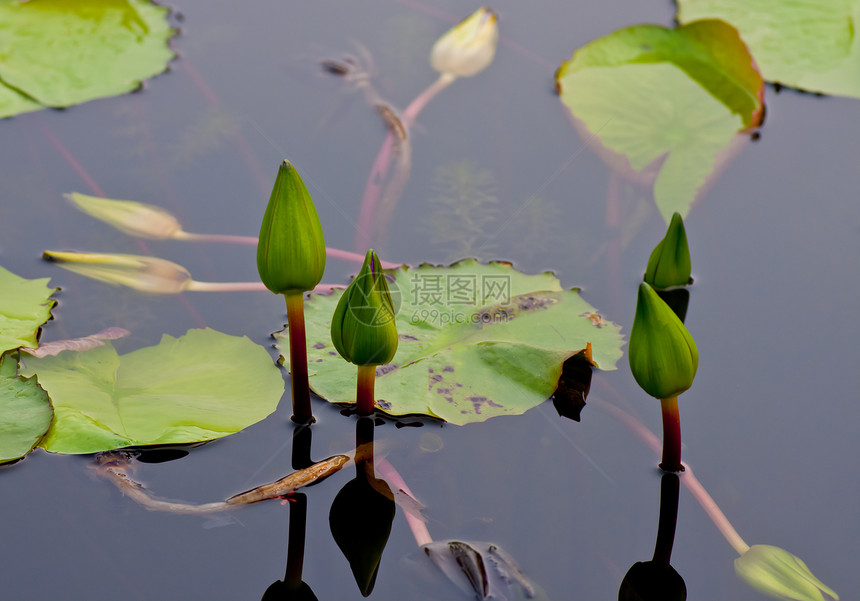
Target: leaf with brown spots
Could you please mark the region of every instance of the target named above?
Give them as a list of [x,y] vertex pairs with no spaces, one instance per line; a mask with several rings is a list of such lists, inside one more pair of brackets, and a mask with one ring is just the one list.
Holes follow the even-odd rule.
[[[496,262],[485,264],[466,259],[447,267],[427,265],[390,271],[390,286],[395,302],[400,345],[392,363],[376,369],[376,407],[392,415],[419,414],[443,419],[458,425],[482,421],[498,415],[518,415],[548,399],[556,389],[565,360],[583,351],[591,342],[593,363],[603,369],[613,369],[620,356],[623,339],[617,325],[603,318],[595,319],[597,311],[582,299],[577,290],[565,290],[553,273],[527,275],[515,270],[509,263]],[[355,367],[314,344],[328,340],[330,321],[341,291],[330,294],[312,294],[305,307],[310,387],[319,395],[333,403],[353,403],[355,398]],[[286,330],[276,335],[279,344],[286,344]]]

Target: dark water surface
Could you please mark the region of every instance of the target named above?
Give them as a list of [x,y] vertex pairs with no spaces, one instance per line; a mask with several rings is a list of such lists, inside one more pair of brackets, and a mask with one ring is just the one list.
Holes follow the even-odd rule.
[[[267,345],[285,320],[282,299],[268,293],[187,294],[193,313],[174,297],[151,297],[95,283],[40,261],[44,249],[140,253],[137,242],[73,210],[60,196],[69,191],[91,193],[81,169],[109,196],[159,204],[176,213],[189,231],[256,235],[279,160],[294,160],[316,200],[329,245],[352,249],[364,181],[385,133],[382,124],[358,93],[317,73],[317,60],[367,49],[375,59],[379,91],[401,107],[436,77],[425,57],[438,34],[477,7],[450,1],[278,2],[229,3],[188,0],[175,5],[184,17],[171,71],[148,82],[143,93],[96,101],[64,111],[43,111],[0,122],[0,264],[25,278],[46,277],[64,289],[43,341],[87,335],[112,325],[133,331],[115,345],[124,353],[202,324]],[[686,459],[746,542],[777,545],[799,556],[846,601],[857,597],[860,544],[858,301],[860,294],[860,103],[769,89],[762,139],[746,148],[686,220],[695,276],[687,324],[699,344],[700,366],[694,387],[680,399]],[[629,333],[638,281],[664,225],[652,203],[626,190],[623,252],[617,280],[608,277],[604,212],[609,170],[580,143],[551,87],[554,69],[576,48],[617,28],[642,22],[672,23],[669,2],[567,2],[499,3],[503,40],[493,65],[475,78],[456,82],[422,113],[414,138],[413,175],[382,250],[386,259],[414,264],[458,259],[456,243],[434,243],[438,169],[466,161],[489,174],[497,204],[475,256],[508,260],[527,273],[553,269],[566,287],[581,286],[586,300]],[[636,388],[623,358],[617,371],[597,372],[581,424],[559,418],[549,402],[519,417],[466,426],[378,427],[375,436],[391,448],[389,458],[424,505],[433,538],[493,541],[510,553],[551,599],[613,599],[629,565],[652,557],[660,491],[656,455],[597,404],[611,400],[659,433],[659,405]],[[284,576],[290,509],[273,501],[237,511],[232,521],[148,512],[91,472],[91,458],[36,453],[0,472],[0,597],[12,600],[85,600],[260,599],[268,586]],[[290,472],[290,394],[274,415],[244,432],[194,450],[182,460],[138,467],[137,477],[159,495],[189,502],[216,501]],[[763,599],[735,577],[733,551],[682,485],[673,565],[686,581],[690,600]],[[329,506],[348,476],[344,473],[309,490],[304,578],[320,600],[339,601],[362,598],[327,526]],[[382,600],[466,598],[423,561],[399,509],[371,598]],[[256,280],[253,248],[149,241],[151,253],[184,264],[199,281]],[[355,422],[317,399],[313,443],[314,459],[352,448]],[[331,259],[324,282],[346,282],[354,266]]]

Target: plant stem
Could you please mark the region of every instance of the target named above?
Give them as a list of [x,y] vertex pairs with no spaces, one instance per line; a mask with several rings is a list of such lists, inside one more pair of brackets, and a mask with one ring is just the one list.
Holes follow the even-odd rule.
[[[689,465],[685,465],[685,471],[681,480],[707,514],[722,535],[739,555],[744,553],[750,548],[735,529],[714,500],[694,475]],[[591,401],[599,408],[617,418],[629,428],[655,452],[660,452],[660,441],[651,431],[635,418],[623,410],[611,403],[597,399]]]
[[420,112],[437,94],[457,79],[455,75],[443,73],[408,105],[398,121],[400,126],[386,119],[389,130],[369,173],[360,209],[355,243],[358,250],[365,249],[371,246],[371,237],[374,231],[374,223],[383,185],[391,163],[392,150],[405,158],[398,161],[398,170],[394,178],[398,190],[386,196],[389,213],[393,210],[392,206],[397,200],[396,195],[404,190],[411,166],[411,141],[409,135],[409,130]]
[[307,495],[300,493],[296,493],[290,497],[290,517],[288,535],[288,542],[287,561],[284,582],[290,590],[296,590],[300,588],[302,580],[303,562],[304,557],[307,514]]
[[[207,242],[212,242],[256,246],[259,241],[257,237],[236,235],[206,234],[191,233],[180,230],[173,235],[173,239],[184,241]],[[326,255],[331,258],[340,259],[355,262],[362,264],[365,258],[364,255],[349,251],[328,247],[326,247]],[[393,269],[398,267],[402,264],[380,261],[381,264],[384,269]]]
[[661,400],[661,404],[663,428],[663,453],[662,462],[658,465],[661,469],[667,472],[677,472],[684,471],[684,467],[681,462],[681,435],[677,396],[666,398]]
[[357,411],[358,415],[363,416],[368,416],[373,413],[374,405],[374,390],[376,365],[359,365],[357,372],[357,393],[356,397]]
[[[400,474],[385,457],[376,459],[376,468],[382,477],[386,480],[393,491],[401,491],[414,500],[415,497]],[[407,510],[404,510],[404,515],[418,546],[429,544],[433,541],[425,522],[421,520],[418,516]]]
[[679,479],[677,475],[672,473],[667,473],[662,475],[658,528],[654,554],[652,560],[666,566],[670,565],[671,555],[675,536],[679,501]]
[[442,73],[439,77],[410,103],[404,111],[401,117],[403,124],[408,130],[414,122],[418,115],[436,95],[457,79],[457,76],[449,73]]
[[303,293],[298,293],[285,294],[287,311],[290,359],[290,369],[293,409],[292,421],[299,423],[308,423],[314,420],[311,409],[309,391],[307,367],[306,340],[303,306]]
[[[216,292],[258,291],[266,291],[266,286],[260,282],[203,282],[191,280],[186,283],[185,287],[185,291]],[[314,292],[326,292],[332,289],[337,289],[346,288],[346,285],[336,284],[320,284],[314,288]]]

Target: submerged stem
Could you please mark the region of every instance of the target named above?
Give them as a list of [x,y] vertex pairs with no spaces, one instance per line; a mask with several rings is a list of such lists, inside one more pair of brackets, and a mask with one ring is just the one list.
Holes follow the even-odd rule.
[[[727,541],[740,556],[750,548],[736,530],[714,500],[694,475],[689,465],[684,465],[685,471],[681,480]],[[627,426],[655,452],[660,452],[660,440],[646,427],[638,420],[620,408],[606,401],[594,400],[593,402],[597,407],[614,416]]]
[[[203,282],[194,280],[190,280],[185,285],[184,290],[189,291],[212,292],[258,291],[263,291],[267,290],[265,286],[262,282]],[[347,286],[340,284],[319,284],[314,289],[315,292],[327,292],[332,289],[341,289]]]
[[663,454],[662,461],[659,466],[663,470],[667,472],[677,472],[684,471],[684,467],[681,462],[681,435],[677,396],[673,396],[666,399],[661,399],[661,404],[663,428]]
[[[180,230],[173,235],[173,239],[184,241],[207,242],[214,242],[255,246],[259,243],[259,237],[235,235],[207,234],[190,233]],[[328,247],[326,247],[326,253],[327,257],[356,262],[360,264],[364,262],[364,255],[354,252]],[[381,261],[383,269],[393,269],[399,267],[401,264]]]
[[303,296],[301,292],[285,294],[288,320],[288,329],[290,360],[290,372],[293,406],[293,412],[292,421],[299,423],[307,423],[313,421],[313,415],[311,410],[308,381],[306,341],[303,305]]
[[356,402],[358,415],[363,416],[367,416],[373,414],[374,404],[374,390],[376,365],[359,365],[357,376],[357,389]]
[[[372,102],[386,122],[389,130],[373,164],[367,180],[360,210],[356,238],[356,249],[363,249],[371,246],[371,236],[379,231],[373,224],[381,207],[389,217],[405,188],[411,169],[411,141],[409,131],[417,116],[436,95],[458,78],[453,74],[444,73],[410,103],[399,118],[390,114],[390,110],[379,110],[388,106],[378,101]],[[380,198],[383,194],[383,185],[392,161],[392,154],[398,157],[395,173],[381,202]]]

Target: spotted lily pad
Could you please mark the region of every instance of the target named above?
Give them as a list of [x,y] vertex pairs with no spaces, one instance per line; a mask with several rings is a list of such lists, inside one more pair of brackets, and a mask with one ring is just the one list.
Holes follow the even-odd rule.
[[234,433],[261,420],[274,411],[284,391],[284,380],[266,350],[245,337],[230,336],[210,329],[192,330],[177,339],[165,334],[159,344],[120,356],[110,343],[83,352],[67,351],[40,359],[26,357],[26,367],[20,371],[27,376],[37,373],[41,384],[49,393],[55,409],[55,420],[40,446],[49,451],[74,454],[91,453],[130,446],[190,443],[215,439]]
[[174,55],[166,43],[175,32],[165,20],[169,10],[146,0],[80,0],[73,2],[66,0],[0,0],[0,118],[34,109],[38,106],[65,107],[97,98],[121,94],[137,89],[143,80],[163,71]]
[[13,461],[22,457],[31,451],[47,431],[51,423],[53,411],[46,393],[39,385],[35,377],[23,378],[16,375],[16,360],[8,355],[0,358],[0,416],[0,463]]
[[703,20],[672,28],[655,25],[640,25],[621,29],[596,40],[577,50],[569,61],[564,62],[556,74],[556,83],[562,101],[570,111],[576,128],[597,153],[615,170],[634,182],[653,187],[656,204],[667,222],[676,211],[685,216],[712,176],[744,139],[739,133],[759,125],[763,114],[763,81],[745,45],[734,28],[720,20]]
[[705,18],[723,19],[737,28],[755,58],[757,64],[766,80],[810,91],[860,98],[860,37],[857,30],[860,19],[860,0],[759,0],[752,2],[741,0],[679,0],[677,18],[682,23]]
[[[613,369],[621,354],[622,337],[618,326],[605,320],[574,290],[564,290],[553,273],[525,275],[502,261],[483,265],[474,260],[464,260],[447,267],[424,265],[414,268],[402,267],[389,272],[400,344],[392,363],[377,368],[376,387],[377,407],[392,415],[420,414],[436,417],[458,425],[483,421],[495,416],[521,414],[546,400],[555,391],[565,359],[584,351],[590,342],[594,364],[604,369]],[[356,367],[339,356],[330,340],[330,322],[342,290],[326,294],[312,294],[305,304],[310,387],[320,396],[334,403],[355,403]],[[287,348],[286,330],[276,335],[279,348]]]
[[10,350],[22,347],[34,348],[38,346],[38,342],[40,327],[51,318],[51,310],[56,302],[49,297],[57,290],[48,287],[49,278],[28,280],[0,267],[0,355]]

